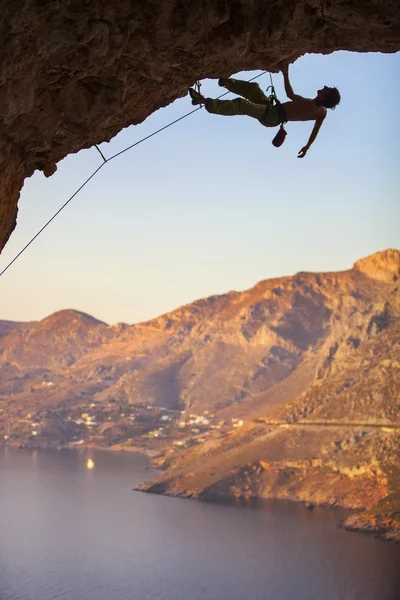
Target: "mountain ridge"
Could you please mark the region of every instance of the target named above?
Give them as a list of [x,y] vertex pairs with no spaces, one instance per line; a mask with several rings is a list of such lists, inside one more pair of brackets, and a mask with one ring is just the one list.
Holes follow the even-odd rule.
[[30,324],[41,322],[60,315],[68,314],[86,317],[108,327],[132,327],[150,324],[164,317],[165,318],[188,307],[196,307],[207,302],[211,302],[234,295],[236,296],[253,291],[267,283],[280,282],[298,277],[315,275],[318,276],[329,276],[345,274],[353,271],[357,271],[363,274],[370,279],[376,279],[376,273],[381,281],[388,283],[396,282],[400,277],[400,250],[389,248],[388,249],[376,252],[354,262],[350,269],[318,272],[314,271],[300,271],[291,275],[263,279],[259,281],[251,287],[242,291],[234,290],[221,294],[214,294],[210,296],[201,298],[185,304],[147,320],[135,323],[128,324],[124,322],[119,322],[110,325],[85,312],[74,309],[61,309],[41,319],[26,321],[0,320],[0,323]]

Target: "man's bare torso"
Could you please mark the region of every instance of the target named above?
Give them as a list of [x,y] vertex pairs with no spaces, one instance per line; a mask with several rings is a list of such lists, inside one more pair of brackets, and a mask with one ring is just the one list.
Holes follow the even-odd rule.
[[284,108],[287,120],[290,121],[315,121],[319,116],[322,120],[326,115],[326,109],[322,106],[317,106],[312,99],[298,97],[294,100],[282,103],[282,107]]

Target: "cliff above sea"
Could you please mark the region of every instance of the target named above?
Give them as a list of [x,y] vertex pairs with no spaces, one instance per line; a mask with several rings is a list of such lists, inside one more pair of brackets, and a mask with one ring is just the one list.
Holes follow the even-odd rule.
[[[108,325],[88,315],[72,310],[63,310],[37,322],[21,323],[0,320],[0,438],[4,443],[37,448],[93,445],[113,449],[139,449],[153,455],[165,473],[140,489],[153,492],[208,499],[275,498],[332,506],[343,506],[365,512],[363,528],[390,534],[398,527],[397,495],[400,488],[400,251],[390,249],[359,260],[347,271],[327,273],[300,272],[294,276],[263,280],[249,290],[205,298],[144,323]],[[347,526],[362,527],[360,515]]]

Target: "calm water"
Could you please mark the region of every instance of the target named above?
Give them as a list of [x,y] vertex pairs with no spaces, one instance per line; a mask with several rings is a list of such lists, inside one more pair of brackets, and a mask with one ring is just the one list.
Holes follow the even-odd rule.
[[[152,476],[153,472],[146,469],[146,459],[140,456],[97,452],[84,453],[72,452],[29,452],[0,448],[0,600],[147,600],[395,600],[400,587],[400,547],[366,536],[337,529],[338,511],[309,510],[293,505],[276,504],[261,509],[211,504],[144,494],[130,490],[135,484]],[[91,471],[86,467],[89,456],[96,465]]]

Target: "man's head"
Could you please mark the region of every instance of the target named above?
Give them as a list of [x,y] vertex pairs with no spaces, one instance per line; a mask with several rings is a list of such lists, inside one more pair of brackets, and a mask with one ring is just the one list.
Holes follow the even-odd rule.
[[326,108],[333,109],[340,103],[341,97],[339,92],[336,87],[332,87],[324,86],[322,89],[318,90],[317,96],[316,98],[318,105],[323,106]]

